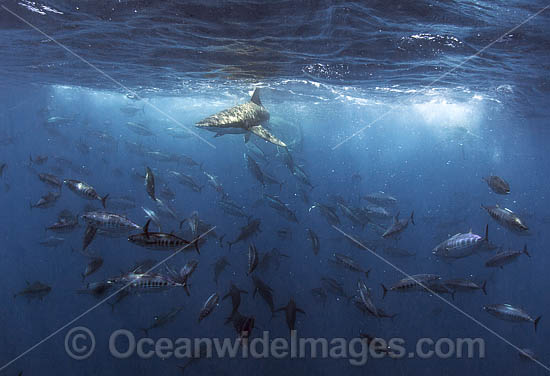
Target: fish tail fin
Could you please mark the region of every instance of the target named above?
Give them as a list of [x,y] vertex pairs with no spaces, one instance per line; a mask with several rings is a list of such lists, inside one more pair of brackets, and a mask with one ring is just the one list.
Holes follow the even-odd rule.
[[383,283],[382,285],[381,283],[381,287],[383,288],[383,299],[384,299],[388,291],[388,290]]
[[194,243],[195,248],[198,255],[200,255],[199,243],[200,237],[195,238],[192,242],[193,243]]
[[486,287],[487,281],[485,280],[482,285],[481,288],[484,294],[487,295]]
[[365,273],[366,278],[368,279],[369,278],[369,274],[371,270],[372,269],[368,269]]
[[542,316],[540,316],[536,318],[534,322],[534,326],[535,332],[536,332],[538,324]]
[[525,244],[523,249],[522,252],[524,253],[529,257],[531,257],[527,249],[527,245]]
[[413,225],[415,225],[414,218],[414,211],[411,212],[410,220]]
[[233,243],[229,241],[227,242],[229,249],[230,252],[231,250],[231,248],[233,244]]
[[106,194],[102,199],[101,197],[101,200],[103,208],[106,208],[106,200],[108,199],[109,195],[110,194]]

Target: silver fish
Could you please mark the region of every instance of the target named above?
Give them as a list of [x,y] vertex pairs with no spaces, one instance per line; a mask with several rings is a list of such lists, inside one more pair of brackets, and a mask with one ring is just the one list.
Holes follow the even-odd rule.
[[247,275],[250,275],[256,268],[258,264],[259,260],[258,253],[255,245],[250,243],[249,247],[248,258],[248,268]]
[[481,205],[482,208],[486,210],[491,217],[497,222],[510,230],[517,232],[523,232],[529,230],[529,229],[523,222],[514,212],[507,208],[502,208],[498,205],[492,206],[487,206]]
[[458,278],[460,279],[452,279],[446,280],[442,283],[452,290],[457,291],[469,292],[471,291],[482,290],[485,295],[487,295],[486,288],[486,281],[483,282],[481,286],[470,280],[466,279]]
[[85,270],[82,274],[82,278],[83,280],[88,276],[92,274],[98,270],[103,264],[104,260],[100,257],[93,257],[87,265]]
[[378,191],[380,192],[376,192],[368,194],[362,197],[364,199],[374,204],[381,206],[392,206],[396,204],[398,200],[394,197],[382,191]]
[[415,225],[414,218],[414,210],[411,214],[410,218],[409,218],[405,220],[400,220],[399,217],[399,213],[394,217],[394,221],[390,227],[386,230],[382,236],[383,238],[387,238],[395,236],[399,234],[405,230],[408,227],[409,221],[414,225]]
[[510,186],[505,180],[498,176],[490,176],[482,178],[488,185],[491,189],[492,191],[498,194],[505,195],[510,193]]
[[534,324],[535,331],[537,330],[537,326],[542,316],[538,316],[535,320],[526,312],[523,309],[515,307],[509,304],[494,304],[492,305],[487,305],[483,306],[483,310],[496,317],[500,319],[505,321],[518,322],[530,322]]
[[206,317],[212,313],[212,312],[218,304],[219,300],[219,295],[216,293],[211,294],[204,304],[200,312],[199,313],[198,321],[199,323]]
[[69,189],[81,197],[90,200],[100,200],[104,208],[106,207],[106,201],[109,196],[109,193],[103,197],[99,196],[93,187],[81,181],[76,180],[72,179],[67,179],[62,182],[69,187]]
[[364,282],[360,280],[359,279],[357,284],[360,296],[362,302],[369,311],[373,312],[373,313],[377,318],[378,316],[378,310],[372,301],[370,289],[368,289]]
[[148,194],[153,201],[157,201],[155,194],[155,180],[154,175],[152,171],[149,167],[146,167],[145,182],[145,184],[146,190]]
[[367,279],[369,277],[370,269],[366,270],[356,261],[350,257],[349,257],[342,254],[336,253],[334,254],[335,260],[329,260],[332,262],[336,264],[341,265],[346,268],[353,271],[364,273]]
[[503,268],[503,266],[513,262],[522,254],[524,254],[530,257],[530,255],[527,250],[527,246],[525,245],[522,251],[503,251],[496,254],[488,260],[486,261],[485,266],[488,267],[498,267]]
[[320,242],[318,237],[314,231],[310,228],[307,228],[306,230],[308,234],[308,237],[312,244],[312,248],[315,255],[316,255],[319,253],[320,249]]
[[430,286],[438,282],[442,278],[438,275],[432,274],[417,274],[400,280],[388,289],[382,284],[384,298],[388,291],[406,292],[417,291],[425,291],[425,287],[430,288]]
[[51,174],[45,173],[42,173],[38,174],[40,181],[44,182],[44,183],[56,188],[61,188],[62,184],[62,182],[55,176]]
[[143,228],[143,233],[136,234],[128,236],[128,241],[139,246],[153,250],[177,250],[193,243],[198,254],[200,254],[199,246],[197,240],[189,241],[172,234],[157,232],[150,232],[148,228],[151,221],[149,219]]
[[141,227],[124,216],[113,213],[98,211],[91,211],[83,214],[81,217],[88,225],[96,228],[105,232],[123,234],[133,231],[142,229]]
[[488,225],[486,225],[485,232],[485,238],[470,232],[463,234],[459,233],[444,241],[434,248],[432,253],[437,256],[445,258],[456,259],[469,256],[473,254],[482,246],[488,244]]
[[40,198],[35,204],[30,203],[30,208],[40,208],[42,209],[52,207],[59,198],[60,197],[60,193],[54,192],[50,192]]

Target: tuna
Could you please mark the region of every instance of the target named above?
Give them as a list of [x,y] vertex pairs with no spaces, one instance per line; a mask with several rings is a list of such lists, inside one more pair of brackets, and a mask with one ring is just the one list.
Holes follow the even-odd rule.
[[362,198],[376,205],[383,206],[392,206],[396,204],[397,204],[397,199],[394,197],[382,191],[378,191],[380,192],[376,192],[363,196]]
[[527,250],[527,246],[525,244],[523,249],[519,251],[503,251],[496,254],[488,260],[486,261],[485,266],[488,267],[498,267],[503,268],[503,266],[509,264],[513,262],[522,254],[524,254],[530,257],[530,255]]
[[219,299],[219,295],[216,293],[212,293],[214,294],[210,295],[204,304],[200,312],[199,313],[198,321],[199,323],[205,318],[212,313],[212,312],[216,307],[218,305]]
[[102,197],[98,195],[95,189],[91,186],[83,182],[76,180],[71,179],[67,179],[62,182],[68,187],[68,188],[76,194],[83,198],[90,200],[100,200],[104,208],[106,207],[106,201],[109,196],[109,194]]
[[27,286],[22,290],[15,294],[14,295],[14,299],[18,296],[24,296],[28,298],[28,299],[37,298],[41,300],[51,291],[51,287],[39,281],[36,281],[31,284],[28,282],[26,282]]
[[350,270],[363,273],[365,274],[366,278],[368,278],[370,271],[370,269],[366,270],[356,261],[350,257],[344,255],[342,254],[336,253],[334,254],[335,260],[328,260],[335,264],[340,265]]
[[483,306],[483,310],[496,317],[500,319],[505,321],[516,322],[529,322],[534,324],[535,332],[542,316],[538,316],[535,320],[526,312],[523,309],[515,307],[509,304],[494,304],[492,305],[487,305]]
[[251,220],[249,217],[249,221],[247,225],[241,228],[240,232],[238,236],[234,241],[230,241],[228,242],[229,248],[230,251],[232,246],[232,245],[238,243],[238,242],[246,240],[258,232],[261,232],[260,226],[261,222],[260,219],[255,219]]
[[487,176],[489,177],[485,177],[482,179],[486,182],[493,192],[498,193],[496,194],[506,195],[510,193],[510,186],[505,180],[498,176]]
[[83,214],[81,217],[88,225],[105,232],[120,234],[124,234],[133,231],[142,230],[141,226],[136,224],[124,216],[113,213],[98,211],[91,211]]
[[235,285],[231,283],[229,292],[225,295],[222,297],[222,301],[229,297],[231,298],[232,304],[232,312],[236,312],[238,309],[240,305],[241,301],[241,294],[247,294],[248,292],[244,290],[240,289]]
[[43,209],[52,207],[60,197],[60,193],[52,192],[50,192],[40,198],[35,204],[30,203],[30,208],[38,208]]
[[452,279],[446,280],[442,283],[452,290],[455,291],[469,292],[478,290],[482,290],[485,295],[487,295],[486,288],[486,281],[483,281],[482,285],[480,286],[471,280],[459,278],[460,279]]
[[55,188],[61,188],[62,184],[61,180],[55,176],[51,174],[43,173],[39,173],[41,174],[38,174],[39,179],[46,184],[51,186]]
[[393,237],[399,234],[405,230],[408,227],[409,221],[414,225],[415,225],[414,218],[414,211],[413,211],[408,219],[404,220],[400,220],[399,217],[399,213],[397,213],[397,214],[394,218],[393,224],[386,230],[382,236],[384,238],[388,238]]
[[285,311],[285,315],[286,321],[288,327],[291,332],[295,330],[296,314],[298,312],[304,314],[305,314],[305,311],[304,311],[298,307],[297,306],[293,298],[290,298],[290,299],[287,305],[283,307],[277,309],[273,312]]
[[142,247],[153,250],[174,250],[181,249],[193,243],[197,252],[199,255],[200,253],[198,242],[198,238],[192,241],[189,241],[174,235],[160,232],[150,232],[148,228],[151,220],[148,220],[143,229],[143,233],[132,235],[128,237],[128,241]]
[[338,226],[341,224],[339,218],[336,213],[335,209],[329,206],[316,202],[313,206],[309,208],[309,213],[313,209],[318,207],[321,212],[321,213],[325,218],[330,225],[334,226]]
[[99,270],[103,264],[104,260],[100,257],[93,257],[87,265],[85,270],[82,274],[82,278],[83,280],[88,276]]
[[157,200],[155,193],[155,180],[154,175],[152,171],[149,167],[146,167],[145,182],[146,191],[152,200],[156,202]]
[[317,235],[311,228],[307,228],[306,230],[308,234],[308,239],[311,241],[313,252],[316,256],[319,253],[320,249],[320,243],[319,239]]
[[253,299],[258,292],[262,298],[268,305],[272,313],[274,312],[274,305],[272,292],[273,292],[272,288],[267,285],[267,284],[257,277],[253,275],[252,278],[254,285]]
[[488,206],[481,205],[482,208],[486,210],[489,215],[497,222],[512,231],[517,232],[524,232],[529,229],[523,222],[514,212],[507,208],[502,208],[498,205],[492,206]]
[[357,285],[358,287],[359,295],[364,306],[377,317],[378,317],[378,310],[372,301],[371,297],[371,293],[370,289],[368,289],[363,281],[359,280],[358,281]]
[[442,278],[438,275],[432,274],[417,274],[400,280],[388,289],[382,284],[383,292],[383,296],[385,297],[388,291],[406,292],[417,291],[425,291],[426,288],[430,288],[430,286],[436,284]]
[[248,268],[247,275],[250,275],[256,268],[258,264],[259,260],[258,253],[255,245],[250,243],[249,247],[248,258]]
[[153,317],[153,323],[149,327],[140,329],[145,333],[147,337],[149,335],[149,331],[153,329],[161,327],[165,325],[174,321],[178,315],[183,309],[184,307],[172,308],[169,312]]
[[484,238],[471,232],[463,234],[459,233],[444,241],[434,248],[432,253],[437,256],[450,259],[456,259],[466,257],[472,255],[484,245],[488,244],[488,225],[486,225]]

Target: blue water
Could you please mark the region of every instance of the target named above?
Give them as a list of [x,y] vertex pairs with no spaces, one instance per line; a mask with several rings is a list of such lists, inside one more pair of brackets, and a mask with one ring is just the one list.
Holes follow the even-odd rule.
[[[256,318],[252,339],[269,330],[270,338],[290,337],[283,311],[274,317],[260,296],[252,297],[253,283],[246,273],[248,245],[254,242],[261,255],[275,248],[288,255],[277,268],[253,272],[273,288],[275,308],[283,307],[292,297],[307,314],[297,314],[298,336],[353,339],[363,332],[382,338],[404,338],[409,353],[420,338],[482,338],[485,342],[485,358],[371,359],[364,366],[353,366],[345,359],[280,359],[224,358],[202,359],[187,366],[185,374],[371,374],[545,374],[550,357],[547,293],[546,227],[550,221],[548,198],[548,128],[550,92],[550,8],[531,18],[548,4],[543,1],[187,1],[183,2],[123,1],[88,2],[82,1],[1,1],[0,164],[6,164],[0,179],[2,262],[0,365],[2,374],[180,374],[185,358],[115,359],[108,350],[111,333],[126,328],[139,339],[155,317],[179,306],[185,307],[173,322],[149,332],[151,338],[236,338],[236,330],[223,322],[231,312],[231,301],[223,300],[201,324],[196,322],[202,305],[211,293],[227,294],[231,281],[245,291],[239,312]],[[81,179],[112,199],[128,196],[135,201],[135,208],[106,210],[123,214],[141,226],[147,221],[142,206],[160,213],[163,232],[179,234],[179,222],[197,211],[224,241],[209,238],[199,254],[186,250],[167,262],[178,271],[191,258],[200,262],[190,281],[190,297],[179,287],[160,293],[133,294],[112,307],[104,303],[71,323],[103,299],[75,292],[90,282],[99,282],[126,272],[141,259],[163,260],[171,252],[151,251],[129,243],[126,239],[96,236],[87,251],[104,259],[104,265],[83,282],[81,275],[89,259],[81,253],[84,224],[64,235],[44,231],[64,208],[77,215],[102,204],[80,198],[65,187],[52,208],[29,210],[29,204],[53,190],[36,177],[45,171],[64,179]],[[263,171],[277,178],[283,185],[262,185],[251,175],[243,155],[248,149],[241,134],[218,137],[193,125],[213,113],[248,101],[255,87],[261,87],[261,101],[271,115],[270,130],[288,144],[293,159],[309,176],[313,189],[303,185],[284,164],[284,150],[253,136],[250,141],[265,153],[265,160],[254,156]],[[361,240],[389,263],[353,245],[313,207],[315,201],[336,207],[335,195],[341,196],[351,208],[367,206],[362,196],[381,190],[399,200],[389,211],[405,219],[414,209],[416,226],[410,224],[398,239],[383,240],[376,225],[356,226],[337,209],[342,231]],[[501,270],[483,265],[496,249],[448,263],[432,255],[432,248],[452,235],[471,230],[480,235],[488,223],[490,243],[503,250],[519,250],[526,244],[532,257],[523,256]],[[487,281],[487,296],[479,292],[441,295],[455,307],[426,292],[390,293],[383,299],[381,283],[388,287],[405,276],[401,274],[435,273],[444,279],[466,277],[478,282]],[[376,305],[397,316],[390,320],[364,315],[350,302],[329,293],[325,306],[310,294],[327,275],[341,282],[347,295],[357,295],[357,279],[366,281]],[[228,248],[248,219],[227,215],[217,204],[222,195],[209,185],[204,171],[217,177],[224,190],[248,215],[261,220],[261,233]],[[95,334],[96,350],[86,360],[72,360],[65,351],[65,339],[70,328],[84,325]],[[485,304],[509,303],[542,318],[536,333],[532,324],[501,321],[481,309]],[[516,234],[493,221],[479,205],[510,207],[529,227],[528,234]],[[143,176],[147,165],[154,170],[158,193],[164,185],[176,194],[160,198],[174,210],[176,218],[161,214],[146,193]],[[43,299],[12,298],[27,282],[41,281],[53,288]],[[297,216],[299,223],[289,222],[261,200],[264,193],[278,196]],[[331,264],[335,252],[349,256],[371,271],[369,278]],[[510,195],[494,194],[481,178],[498,174],[511,184]],[[202,167],[156,160],[150,151],[192,157]],[[200,194],[179,183],[169,171],[185,173],[203,187]],[[223,255],[231,262],[215,284],[212,264]],[[321,251],[315,256],[305,229],[312,228],[320,238]],[[516,347],[533,349],[541,364],[520,359]],[[413,257],[391,257],[383,250],[395,246],[417,254]],[[154,135],[137,135],[127,125],[128,121],[144,124]],[[52,249],[38,243],[51,235],[65,239]],[[45,164],[29,163],[29,155],[49,157]],[[173,137],[180,130],[191,129],[199,136]],[[70,119],[56,126],[48,122],[53,116]],[[292,235],[284,239],[276,232],[288,227]],[[299,191],[306,190],[310,201],[302,201]],[[392,219],[378,222],[388,228]]]

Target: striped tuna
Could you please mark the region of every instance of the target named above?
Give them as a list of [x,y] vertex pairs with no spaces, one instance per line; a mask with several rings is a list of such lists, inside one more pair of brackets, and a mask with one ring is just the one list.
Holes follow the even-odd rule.
[[474,234],[471,231],[465,234],[459,233],[444,241],[434,248],[432,253],[437,256],[444,258],[456,259],[469,256],[473,254],[484,245],[488,243],[488,225],[486,225],[485,232],[485,237]]
[[509,229],[516,232],[523,232],[529,229],[515,213],[511,210],[507,208],[502,208],[498,205],[492,206],[485,206],[481,205],[495,221]]
[[67,179],[62,182],[69,188],[69,189],[81,197],[90,200],[100,200],[104,208],[106,207],[106,201],[109,196],[109,194],[102,197],[98,195],[94,188],[86,183],[81,181],[71,179]]
[[492,305],[487,305],[483,306],[483,310],[496,317],[500,319],[505,321],[516,322],[530,322],[534,324],[534,328],[536,332],[538,323],[542,317],[540,316],[534,319],[526,312],[523,309],[515,307],[509,304],[496,304]]
[[88,225],[104,232],[111,233],[125,233],[136,230],[141,230],[141,227],[127,218],[117,214],[98,211],[92,211],[83,214],[81,217]]

